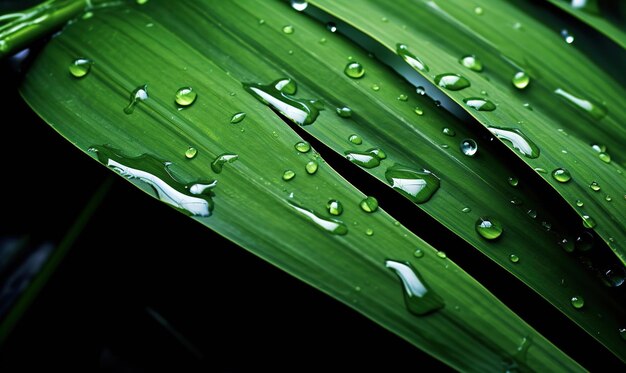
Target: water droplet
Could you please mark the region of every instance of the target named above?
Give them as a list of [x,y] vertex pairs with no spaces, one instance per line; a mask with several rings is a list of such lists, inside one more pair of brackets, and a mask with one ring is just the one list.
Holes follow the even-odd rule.
[[476,221],[475,226],[475,230],[484,238],[490,240],[494,240],[500,237],[503,231],[502,226],[499,221],[489,217],[481,217]]
[[341,108],[337,108],[336,111],[339,116],[343,118],[350,118],[352,115],[352,110],[348,107],[339,107]]
[[530,76],[525,73],[526,72],[520,71],[516,73],[515,73],[512,79],[512,82],[515,87],[519,89],[524,89],[529,85],[530,81]]
[[519,129],[514,128],[489,127],[489,131],[499,139],[510,142],[513,147],[523,155],[529,158],[537,158],[540,154],[540,150],[538,146]]
[[583,252],[591,250],[593,248],[595,239],[593,235],[589,232],[583,232],[576,238],[575,245],[576,249]]
[[143,102],[149,98],[147,88],[147,84],[142,85],[136,88],[131,92],[128,106],[123,109],[126,114],[133,114],[135,107],[139,102]]
[[403,289],[405,305],[409,312],[419,316],[423,316],[439,310],[445,306],[443,299],[428,286],[419,272],[408,262],[404,263],[391,260],[385,260],[385,266],[390,269],[393,270],[400,279],[403,285]]
[[374,91],[378,91],[380,90],[380,86],[377,84],[373,84],[372,83],[371,88]]
[[90,71],[93,64],[92,60],[84,58],[77,58],[71,63],[69,67],[69,71],[71,75],[77,78],[81,78],[87,75]]
[[240,157],[236,154],[228,153],[224,153],[219,155],[215,158],[211,164],[211,169],[216,173],[221,173],[223,169],[223,166],[227,163],[232,163],[236,161]]
[[558,240],[558,245],[565,251],[569,253],[573,252],[575,248],[574,243],[566,238],[562,238],[559,242]]
[[305,165],[305,169],[308,174],[312,175],[316,173],[318,169],[318,163],[315,161],[310,161]]
[[294,33],[295,30],[293,26],[291,25],[286,25],[282,27],[282,32],[289,35]]
[[577,205],[575,206],[582,207],[584,206],[584,202],[580,200],[576,200],[575,204]]
[[325,44],[327,41],[328,40],[324,37],[322,37],[321,39],[320,37],[319,43],[321,44]]
[[595,220],[590,216],[586,214],[583,214],[582,217],[583,222],[583,226],[590,229],[595,227],[597,224]]
[[468,87],[472,84],[465,78],[457,74],[441,74],[436,76],[434,80],[437,85],[443,88],[453,91],[457,91]]
[[136,3],[140,5],[144,5],[144,4],[148,3],[149,0],[136,0]]
[[419,107],[416,106],[414,109],[414,111],[417,115],[422,116],[424,114],[423,110]]
[[368,196],[360,202],[360,206],[362,210],[368,213],[375,212],[378,208],[378,202],[376,198],[371,196]]
[[567,29],[562,29],[560,33],[565,42],[569,44],[573,43],[575,39],[573,35],[571,35]]
[[401,94],[396,98],[400,101],[406,101],[408,100],[408,96],[405,94]]
[[583,307],[584,305],[584,300],[581,296],[575,295],[577,296],[572,296],[570,300],[571,304],[574,308],[579,309]]
[[532,209],[530,209],[527,211],[527,215],[532,218],[535,219],[536,219],[537,215],[538,215],[536,210]]
[[601,188],[599,184],[595,181],[592,181],[590,185],[589,186],[593,191],[597,192],[601,190]]
[[372,236],[374,233],[373,229],[369,228],[367,228],[365,232],[366,235],[368,236]]
[[316,225],[317,227],[326,232],[337,235],[344,235],[348,233],[348,229],[345,223],[339,220],[332,218],[327,218],[322,216],[314,211],[297,205],[295,202],[288,200],[287,203],[302,216],[309,221]]
[[605,285],[609,287],[621,287],[626,280],[626,271],[623,267],[619,267],[615,266],[617,267],[605,269],[601,271],[601,278]]
[[532,111],[533,109],[531,105],[532,104],[526,103],[524,103],[523,106],[525,108]]
[[386,159],[387,157],[386,153],[382,150],[382,149],[378,148],[367,149],[367,153],[371,154],[378,158],[380,160]]
[[478,6],[474,8],[474,12],[476,15],[480,15],[484,14],[484,11],[482,7]]
[[306,153],[310,151],[311,149],[311,147],[309,143],[305,141],[300,141],[294,145],[294,147],[298,152],[302,153]]
[[185,152],[185,156],[187,159],[191,159],[195,158],[198,152],[196,148],[192,147],[189,147]]
[[556,168],[552,173],[553,178],[557,181],[561,183],[566,183],[570,181],[571,179],[571,175],[569,171],[565,169],[561,168]]
[[283,115],[298,125],[308,125],[314,122],[323,108],[323,104],[317,100],[299,99],[292,96],[296,92],[297,88],[295,81],[285,78],[274,81],[268,85],[264,85],[253,83],[247,83],[243,84],[244,88],[251,94],[261,102],[272,107],[278,111]]
[[488,100],[477,97],[473,97],[469,98],[463,99],[464,103],[478,111],[492,111],[496,109],[496,105],[492,102]]
[[183,87],[178,89],[175,95],[175,101],[179,106],[184,107],[190,106],[194,103],[197,98],[197,93],[190,87]]
[[327,209],[330,214],[333,215],[337,216],[342,214],[343,212],[343,206],[341,202],[337,200],[332,199],[327,202]]
[[336,27],[335,23],[331,22],[328,22],[326,26],[326,27],[329,31],[334,33],[335,32],[337,31],[337,27]]
[[600,145],[594,144],[590,147],[595,151],[599,153],[602,152],[606,152],[607,149],[605,145]]
[[439,258],[444,259],[448,258],[447,257],[447,254],[443,251],[438,251],[436,254]]
[[422,60],[409,51],[408,46],[404,44],[398,43],[396,46],[396,51],[399,56],[410,66],[414,69],[419,71],[428,72],[429,68]]
[[547,231],[550,231],[552,228],[552,224],[550,222],[546,221],[542,221],[541,224],[543,228]]
[[372,168],[376,167],[380,165],[380,159],[376,156],[368,152],[349,152],[351,151],[345,153],[347,159],[353,163],[362,167],[367,168]]
[[515,196],[511,198],[510,203],[514,205],[518,205],[517,206],[522,204],[523,203],[521,199],[517,197],[515,197]]
[[519,182],[519,180],[515,177],[509,177],[508,180],[509,184],[514,187],[518,186]]
[[136,184],[150,187],[158,199],[190,215],[206,217],[210,216],[214,206],[212,198],[214,194],[212,190],[216,185],[217,181],[200,181],[184,184],[174,177],[167,167],[172,163],[158,159],[151,155],[146,154],[136,157],[126,157],[119,152],[107,146],[93,146],[88,151],[95,153],[99,161],[119,174]]
[[230,123],[235,124],[240,122],[244,120],[246,116],[246,113],[244,112],[238,112],[233,115],[230,120]]
[[463,154],[467,156],[471,157],[475,156],[478,150],[478,146],[476,142],[472,139],[465,139],[460,142],[460,149]]
[[288,181],[292,180],[296,175],[296,174],[294,171],[290,170],[285,170],[282,176],[283,180]]
[[544,173],[544,174],[548,172],[543,168],[539,167],[537,167],[533,169],[535,170],[535,171],[539,173]]
[[307,7],[308,6],[308,2],[305,0],[291,0],[291,5],[293,9],[300,12],[304,11]]
[[440,180],[436,175],[429,171],[424,169],[420,171],[409,167],[397,164],[385,170],[385,178],[392,188],[396,190],[413,202],[417,204],[427,202],[433,196],[440,186]]
[[347,64],[344,70],[345,75],[351,78],[356,79],[362,78],[365,74],[365,68],[359,63],[355,61],[352,61]]
[[424,95],[426,94],[426,91],[424,87],[420,86],[419,85],[416,89],[416,93],[423,96]]
[[348,140],[352,143],[358,145],[362,144],[362,142],[363,142],[361,137],[355,134],[351,134],[353,135],[350,135]]
[[263,25],[265,24],[265,20],[263,19],[259,19],[258,22],[259,25]]
[[481,72],[483,69],[483,65],[481,61],[476,57],[472,55],[467,55],[463,57],[458,61],[462,64],[462,65],[472,70],[477,72]]
[[418,248],[418,249],[415,250],[413,255],[415,255],[413,256],[417,258],[421,258],[425,255],[424,254],[423,250],[422,250]]
[[446,127],[442,129],[443,134],[444,134],[448,136],[453,137],[457,134],[456,133],[453,129]]
[[593,117],[593,118],[598,120],[604,118],[608,113],[607,108],[603,105],[595,102],[591,100],[582,98],[574,95],[560,88],[559,88],[554,91],[554,93],[566,100],[570,104],[577,108],[582,110]]
[[602,152],[598,153],[598,155],[599,159],[606,163],[610,163],[611,161],[611,157],[608,153]]
[[510,254],[509,256],[509,260],[513,263],[518,263],[520,259],[516,254]]
[[464,213],[468,213],[471,212],[471,208],[467,207],[463,207],[461,211]]

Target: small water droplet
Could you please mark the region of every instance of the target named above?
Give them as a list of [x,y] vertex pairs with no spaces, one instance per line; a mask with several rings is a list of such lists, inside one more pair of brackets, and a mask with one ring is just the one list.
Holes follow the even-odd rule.
[[360,206],[362,210],[368,213],[370,213],[375,212],[378,208],[378,202],[376,198],[371,196],[368,196],[360,202]]
[[484,238],[488,240],[494,240],[500,237],[503,231],[502,225],[495,219],[488,217],[480,217],[475,224],[475,228],[476,232],[480,234]]
[[448,258],[447,257],[447,254],[443,251],[438,251],[436,254],[439,258],[444,259]]
[[518,178],[512,176],[508,178],[508,182],[511,186],[516,187],[518,186],[519,182]]
[[351,134],[353,135],[350,135],[348,140],[352,143],[358,145],[362,144],[363,140],[362,139],[359,135],[355,134]]
[[456,133],[453,129],[446,127],[441,131],[446,135],[452,137],[456,136]]
[[541,224],[543,228],[547,231],[550,231],[552,228],[552,224],[550,222],[546,221],[542,221]]
[[590,147],[595,151],[599,153],[602,152],[606,152],[607,149],[605,145],[600,145],[594,144]]
[[463,99],[464,103],[469,106],[478,111],[492,111],[496,109],[496,105],[492,102],[488,100],[480,98],[481,97],[470,97],[472,98],[467,98]]
[[419,107],[416,106],[414,109],[415,114],[419,115],[417,116],[422,116],[424,114],[423,110]]
[[569,253],[573,252],[575,248],[575,246],[573,242],[564,237],[559,242],[558,240],[558,245],[565,251]]
[[413,256],[417,258],[421,258],[425,255],[424,254],[423,250],[422,250],[418,248],[418,249],[415,250],[413,255],[415,255]]
[[136,0],[136,3],[140,5],[144,5],[144,4],[148,3],[149,0]]
[[565,169],[561,168],[556,168],[552,173],[553,178],[557,181],[561,183],[566,183],[570,181],[571,179],[571,175],[569,171]]
[[554,91],[554,93],[563,98],[567,102],[573,106],[585,112],[591,116],[595,119],[599,120],[605,117],[608,113],[607,108],[602,104],[597,103],[589,99],[582,98],[566,91],[560,88],[559,88]]
[[336,27],[335,23],[331,22],[328,22],[326,26],[327,30],[328,30],[333,33],[337,31],[337,27]]
[[523,203],[521,199],[517,197],[516,198],[515,196],[510,199],[510,203],[514,205],[521,205]]
[[319,167],[317,162],[315,161],[310,161],[305,165],[305,169],[308,174],[312,175],[316,173]]
[[572,296],[570,300],[572,306],[576,309],[581,309],[584,305],[584,300],[582,296],[576,295],[577,296]]
[[372,236],[374,234],[374,230],[370,228],[367,228],[365,232],[366,235],[368,236]]
[[472,139],[465,139],[460,142],[460,149],[463,154],[470,157],[474,157],[476,154],[478,150],[478,146],[476,142]]
[[406,102],[408,100],[408,96],[405,94],[401,94],[396,98],[400,101],[402,101]]
[[576,249],[580,251],[588,251],[592,249],[594,245],[594,240],[595,242],[594,236],[589,232],[583,232],[576,238],[575,245]]
[[561,35],[565,42],[569,44],[573,43],[575,39],[573,35],[571,35],[567,29],[562,29],[560,32]]
[[598,153],[598,155],[599,159],[606,163],[610,163],[611,161],[611,157],[608,153],[602,152]]
[[378,148],[367,149],[367,153],[371,154],[378,158],[379,160],[383,160],[387,158],[387,156],[385,152],[382,149]]
[[414,69],[419,71],[428,72],[429,68],[422,60],[409,51],[408,46],[404,44],[398,43],[396,46],[396,53],[410,66]]
[[523,106],[525,108],[532,111],[533,109],[531,105],[532,104],[526,103],[524,103]]
[[520,71],[516,73],[515,73],[512,79],[512,82],[515,87],[519,89],[524,89],[529,85],[530,81],[530,76],[525,73],[526,72]]
[[265,20],[263,19],[259,19],[258,22],[259,25],[263,25],[265,24]]
[[219,155],[215,158],[211,164],[211,169],[216,173],[221,173],[223,169],[223,166],[227,163],[232,163],[236,161],[240,157],[236,154],[228,153],[224,153]]
[[352,115],[352,110],[348,107],[339,107],[341,108],[337,108],[336,111],[338,115],[339,116],[343,118],[350,118]]
[[337,219],[324,217],[312,210],[299,206],[294,202],[288,199],[287,203],[302,216],[309,221],[322,230],[329,233],[337,235],[344,235],[348,233],[348,229],[345,223]]
[[599,184],[595,181],[592,181],[590,185],[589,186],[593,191],[597,192],[601,190],[601,188]]
[[471,208],[467,207],[463,207],[461,211],[464,213],[468,213],[471,212]]
[[590,229],[595,227],[597,224],[595,220],[590,216],[586,214],[583,214],[582,217],[583,222],[583,226]]
[[535,171],[539,173],[543,173],[543,174],[547,173],[547,169],[546,171],[545,169],[540,167],[537,167],[533,169],[535,170]]
[[71,63],[69,67],[69,71],[72,76],[76,78],[82,78],[87,75],[90,71],[93,64],[92,60],[85,58],[77,58]]
[[194,103],[197,98],[197,93],[190,87],[183,87],[178,89],[175,95],[175,101],[179,106],[184,107],[190,106]]
[[321,39],[320,37],[319,43],[321,44],[325,44],[327,41],[328,40],[324,37],[322,37]]
[[489,131],[499,139],[509,142],[513,147],[515,149],[523,155],[529,158],[537,158],[540,154],[540,150],[538,146],[520,130],[515,128],[489,127]]
[[192,147],[189,147],[185,152],[185,156],[187,159],[191,159],[195,158],[198,152],[196,148]]
[[518,263],[520,259],[516,254],[510,254],[509,256],[509,260],[513,263]]
[[356,79],[362,78],[365,74],[365,68],[359,63],[355,61],[353,61],[348,63],[344,69],[344,71],[345,75],[351,78]]
[[612,197],[611,196],[607,194],[605,197],[605,199],[607,202],[611,202],[612,201]]
[[416,89],[416,93],[423,96],[424,95],[426,94],[426,91],[424,87],[420,86],[419,85]]
[[375,155],[368,152],[355,152],[349,151],[345,153],[347,159],[353,163],[362,167],[367,168],[372,168],[376,167],[380,165],[380,159]]
[[532,218],[535,219],[536,219],[537,215],[538,215],[536,210],[532,209],[530,209],[527,211],[527,215]]
[[433,196],[440,186],[440,180],[436,175],[429,171],[424,169],[420,170],[416,170],[410,167],[397,164],[385,170],[385,178],[392,188],[396,190],[413,202],[417,204],[427,202]]
[[130,101],[128,105],[124,109],[125,114],[133,114],[135,107],[139,102],[143,102],[149,98],[147,88],[147,84],[143,85],[138,87],[133,90],[130,95]]
[[622,339],[626,341],[626,328],[620,328],[619,327],[618,332],[620,335]]
[[437,85],[441,87],[452,91],[456,91],[461,90],[470,86],[470,81],[460,75],[456,74],[440,74],[435,77],[434,81]]
[[238,112],[233,115],[230,120],[230,123],[234,124],[239,123],[245,119],[246,115],[246,113],[244,112]]
[[484,13],[484,11],[482,7],[478,6],[477,5],[474,9],[474,13],[477,15],[483,15]]
[[371,85],[371,89],[374,91],[378,91],[380,90],[380,86],[377,84],[375,83]]
[[584,206],[584,202],[578,199],[578,201],[577,199],[575,203],[577,205],[575,206],[582,207]]
[[293,26],[291,25],[286,25],[282,27],[282,32],[289,35],[293,34],[295,30]]
[[328,211],[331,215],[337,216],[342,214],[343,212],[343,206],[341,202],[337,200],[332,199],[328,201],[326,206]]
[[459,63],[473,71],[480,72],[483,70],[483,65],[482,63],[476,56],[472,55],[467,55],[462,57],[459,61]]
[[292,180],[296,175],[296,174],[294,171],[290,170],[285,170],[282,176],[283,180],[288,181]]
[[386,17],[381,17],[381,21],[386,23],[387,21],[388,23],[388,18]]
[[308,2],[305,0],[291,0],[291,5],[293,9],[300,12],[304,11],[308,6]]
[[443,299],[429,287],[419,272],[409,263],[403,263],[391,260],[385,260],[385,266],[394,271],[401,281],[403,285],[403,290],[405,305],[409,312],[419,316],[423,316],[439,310],[445,306]]

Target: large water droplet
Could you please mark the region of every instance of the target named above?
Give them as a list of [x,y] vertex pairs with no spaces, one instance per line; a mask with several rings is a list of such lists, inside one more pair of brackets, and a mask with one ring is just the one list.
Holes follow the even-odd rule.
[[422,61],[412,53],[409,51],[408,47],[404,44],[398,43],[396,46],[396,51],[399,56],[402,57],[405,62],[410,65],[413,69],[425,72],[429,72],[429,67]]
[[139,102],[143,102],[149,98],[147,88],[147,84],[142,85],[136,88],[131,92],[128,106],[123,109],[126,114],[133,114],[135,107]]
[[151,155],[146,154],[136,157],[126,157],[119,152],[107,146],[92,146],[89,151],[95,153],[99,161],[116,172],[144,189],[148,186],[155,194],[158,199],[190,215],[206,217],[210,216],[214,206],[212,198],[213,194],[212,190],[216,185],[217,181],[200,181],[184,184],[175,178],[168,168],[171,163],[158,159]]
[[316,173],[318,169],[319,166],[317,162],[313,160],[306,163],[308,164],[305,165],[305,169],[308,174],[312,175]]
[[469,98],[463,99],[464,103],[478,111],[492,111],[496,109],[496,105],[492,102],[488,100],[478,97],[473,97]]
[[283,180],[288,181],[292,180],[296,175],[296,173],[292,170],[285,170],[283,173],[282,178]]
[[288,199],[287,203],[291,207],[307,220],[311,222],[316,226],[322,230],[329,233],[337,235],[344,235],[348,233],[348,229],[345,223],[339,220],[332,218],[328,218],[324,217],[312,210],[299,206],[294,202]]
[[530,81],[530,76],[525,73],[526,72],[520,71],[513,75],[512,82],[515,87],[519,89],[524,89],[529,85]]
[[477,72],[481,72],[483,69],[483,65],[481,61],[476,57],[472,55],[467,55],[463,57],[458,61],[462,64],[462,65],[472,70]]
[[446,89],[453,91],[457,91],[468,87],[472,84],[465,78],[457,74],[440,74],[435,77],[435,83],[439,86]]
[[467,156],[471,157],[475,156],[478,150],[478,146],[476,142],[472,139],[465,139],[460,142],[460,149],[463,154]]
[[301,125],[305,125],[312,124],[318,117],[319,111],[323,109],[323,105],[320,101],[316,100],[299,99],[292,96],[296,92],[297,88],[296,82],[288,78],[284,78],[275,81],[267,85],[263,85],[255,83],[247,83],[243,84],[244,89],[260,101],[265,104],[277,110],[283,115],[295,123]]
[[308,6],[308,2],[305,0],[291,0],[291,5],[293,9],[300,12],[304,11]]
[[187,159],[191,159],[195,158],[198,152],[196,148],[192,147],[189,147],[185,152],[185,156]]
[[372,168],[376,167],[380,165],[380,159],[376,156],[368,152],[346,152],[345,154],[347,159],[353,163],[362,167],[367,168]]
[[571,175],[569,171],[565,169],[561,168],[556,168],[552,173],[553,178],[559,182],[564,183],[568,183],[571,179]]
[[328,201],[327,205],[327,209],[330,214],[333,215],[337,216],[342,214],[343,210],[343,206],[341,202],[337,200],[332,199]]
[[337,108],[336,111],[339,116],[343,118],[350,118],[352,115],[352,110],[348,107],[339,107],[341,108]]
[[361,201],[359,205],[363,211],[369,213],[373,212],[377,210],[379,205],[377,200],[376,198],[372,196],[368,196]]
[[237,112],[239,113],[235,113],[231,118],[230,123],[235,124],[239,123],[245,119],[246,115],[246,113],[244,112]]
[[182,87],[177,90],[175,97],[175,101],[179,106],[184,107],[190,106],[194,103],[197,98],[197,93],[190,87]]
[[311,147],[309,143],[305,141],[300,141],[294,145],[294,147],[298,152],[302,153],[306,153],[310,151],[311,149]]
[[410,263],[403,263],[391,260],[387,260],[384,265],[395,272],[402,282],[404,291],[403,290],[405,304],[410,313],[420,316],[427,315],[440,309],[445,306],[443,299],[429,287],[420,274]]
[[503,231],[502,225],[495,219],[488,217],[480,217],[475,224],[475,229],[480,235],[486,239],[490,240],[494,240],[500,237]]
[[71,63],[69,67],[69,71],[71,75],[77,78],[81,78],[87,75],[90,71],[93,64],[92,60],[84,58],[77,58]]
[[605,117],[608,113],[607,108],[603,105],[595,102],[591,100],[582,98],[574,95],[560,88],[559,88],[554,91],[554,93],[561,97],[573,106],[585,112],[590,115],[595,119],[601,119]]
[[418,204],[423,203],[428,201],[440,187],[440,179],[430,171],[424,169],[420,171],[409,167],[396,164],[385,171],[385,178],[392,188],[396,190],[413,202]]
[[211,169],[216,173],[221,173],[223,169],[223,166],[227,163],[232,163],[239,159],[239,155],[231,153],[224,153],[220,155],[219,155],[215,158],[211,164]]
[[355,61],[352,61],[347,64],[344,70],[345,75],[351,78],[356,79],[362,78],[365,74],[365,68],[359,63]]
[[513,147],[523,155],[529,158],[537,158],[540,154],[540,150],[538,146],[519,129],[514,128],[489,127],[489,131],[498,138],[510,142]]
[[571,297],[570,302],[573,307],[577,309],[581,309],[584,305],[584,300],[582,296],[577,295]]

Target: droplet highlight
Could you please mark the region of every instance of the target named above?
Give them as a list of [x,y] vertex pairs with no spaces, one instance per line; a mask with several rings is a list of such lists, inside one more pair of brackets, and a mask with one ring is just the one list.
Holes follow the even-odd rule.
[[344,235],[348,233],[348,228],[345,223],[337,219],[324,217],[312,210],[303,207],[290,200],[287,201],[289,206],[299,213],[299,215],[315,225],[318,228],[328,233],[336,235]]
[[183,87],[178,89],[175,95],[175,102],[181,107],[187,107],[191,105],[196,101],[197,97],[197,93],[190,87]]
[[540,154],[540,150],[538,146],[519,129],[515,128],[489,127],[489,131],[499,139],[508,142],[521,154],[529,158],[537,158]]
[[376,198],[371,196],[368,196],[361,201],[359,205],[364,212],[370,213],[375,212],[378,208],[378,202]]
[[216,173],[221,173],[225,164],[229,163],[233,163],[239,159],[239,155],[231,153],[224,153],[219,155],[212,161],[211,165],[211,169]]
[[359,63],[355,61],[353,61],[348,63],[344,69],[344,71],[345,75],[353,79],[358,79],[362,78],[365,74],[365,68]]
[[460,64],[466,67],[471,70],[478,72],[484,71],[483,70],[483,65],[482,63],[476,56],[472,55],[467,55],[462,57],[459,61]]
[[552,173],[553,178],[557,181],[561,183],[566,183],[570,181],[571,179],[571,175],[569,171],[565,169],[561,168],[556,168]]
[[385,178],[392,188],[396,190],[401,194],[406,197],[414,203],[419,204],[424,203],[431,199],[440,186],[440,179],[434,174],[427,169],[417,170],[407,166],[397,164],[385,170]]
[[514,75],[512,79],[512,83],[516,88],[521,90],[526,88],[530,83],[530,76],[525,73],[526,72],[520,71],[515,74]]
[[460,142],[460,149],[463,154],[469,157],[474,157],[478,151],[478,144],[472,139],[465,139]]
[[93,64],[92,60],[85,58],[77,58],[71,63],[69,67],[69,71],[72,76],[76,78],[82,78],[86,76],[90,71]]
[[495,219],[488,217],[480,217],[475,224],[475,228],[476,232],[480,234],[484,238],[488,240],[494,240],[500,237],[503,233],[503,229],[501,223]]
[[442,298],[429,287],[419,272],[408,262],[404,263],[391,260],[385,260],[385,266],[394,271],[401,281],[403,285],[404,302],[409,312],[419,316],[428,315],[444,307],[445,304]]
[[420,71],[425,72],[429,72],[429,67],[420,59],[412,53],[409,50],[407,45],[400,43],[396,45],[396,51],[399,56],[410,66],[414,69]]
[[437,85],[448,90],[455,91],[461,90],[470,86],[470,81],[460,75],[456,74],[441,74],[436,76],[434,80]]
[[470,97],[472,98],[467,98],[463,99],[464,103],[470,107],[478,111],[493,111],[496,109],[496,105],[492,102],[488,100],[478,97]]
[[327,206],[326,206],[328,211],[330,215],[338,216],[342,214],[344,209],[342,204],[341,202],[337,200],[332,199],[327,202]]
[[138,87],[133,90],[130,95],[130,101],[128,105],[124,108],[124,112],[129,115],[133,113],[136,105],[140,102],[146,101],[149,97],[148,95],[147,84]]

